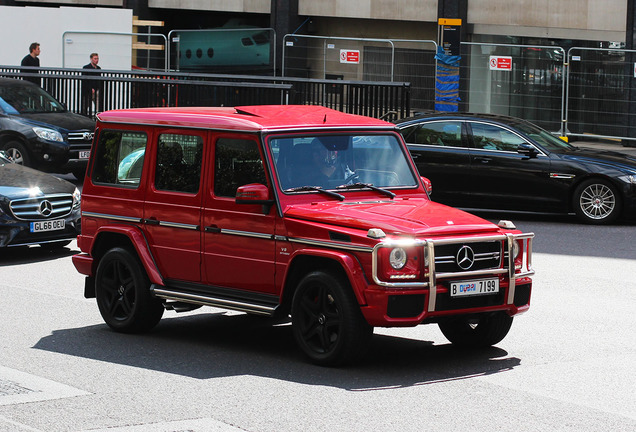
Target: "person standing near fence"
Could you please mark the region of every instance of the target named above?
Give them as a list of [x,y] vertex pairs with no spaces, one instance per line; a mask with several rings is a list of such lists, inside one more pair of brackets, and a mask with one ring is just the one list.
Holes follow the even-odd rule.
[[[83,81],[82,85],[83,89],[83,113],[90,116],[98,112],[103,111],[103,84],[101,80],[94,80],[88,79]],[[102,69],[99,65],[98,67],[99,57],[98,53],[90,53],[90,63],[84,66],[83,69],[90,70],[85,73],[88,75],[100,75],[100,73],[95,71]]]
[[[32,42],[29,48],[30,53],[23,58],[21,62],[21,66],[34,67],[40,67],[40,61],[38,57],[40,53],[40,44],[36,42]],[[41,87],[41,81],[39,77],[23,77],[24,80],[29,81]],[[21,73],[39,73],[39,70],[22,70]]]

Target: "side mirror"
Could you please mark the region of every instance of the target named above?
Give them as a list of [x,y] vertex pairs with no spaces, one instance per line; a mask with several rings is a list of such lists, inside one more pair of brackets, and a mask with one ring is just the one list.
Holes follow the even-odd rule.
[[240,186],[237,190],[235,200],[236,204],[242,204],[263,205],[263,214],[268,214],[275,201],[271,199],[268,187],[262,184],[255,184],[257,183]]
[[517,149],[518,153],[525,156],[529,158],[533,158],[537,156],[539,153],[535,147],[529,144],[520,144]]
[[432,194],[432,184],[430,180],[428,178],[421,176],[420,178],[423,185],[426,191],[429,196]]

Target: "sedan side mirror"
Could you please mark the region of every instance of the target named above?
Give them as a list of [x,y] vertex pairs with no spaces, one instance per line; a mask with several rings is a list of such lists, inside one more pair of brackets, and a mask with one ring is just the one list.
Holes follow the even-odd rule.
[[423,177],[420,177],[422,184],[423,184],[426,191],[429,196],[432,194],[432,183],[428,178],[421,176]]
[[517,152],[529,158],[533,158],[537,156],[539,153],[537,149],[533,146],[529,144],[520,144],[517,149]]

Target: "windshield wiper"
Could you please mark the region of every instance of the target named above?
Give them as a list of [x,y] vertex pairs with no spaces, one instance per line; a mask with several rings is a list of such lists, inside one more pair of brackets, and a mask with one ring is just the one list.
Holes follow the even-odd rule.
[[316,191],[332,197],[336,198],[342,202],[345,198],[344,196],[338,193],[323,189],[322,187],[314,186],[301,186],[287,189],[286,188],[285,192],[291,192],[312,191]]
[[392,198],[396,197],[396,194],[388,190],[377,187],[370,183],[363,183],[360,182],[347,185],[341,185],[336,188],[339,189],[359,189],[368,188],[375,191],[379,192]]

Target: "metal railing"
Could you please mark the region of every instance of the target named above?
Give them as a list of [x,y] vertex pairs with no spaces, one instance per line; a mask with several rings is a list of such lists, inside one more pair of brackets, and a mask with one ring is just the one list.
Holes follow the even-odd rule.
[[[389,117],[400,118],[410,115],[410,87],[408,83],[302,79],[298,78],[280,78],[234,75],[218,75],[170,72],[100,70],[99,72],[76,69],[0,66],[0,77],[17,78],[37,78],[41,86],[72,111],[91,117],[97,112],[105,110],[141,107],[208,106],[226,106],[280,104],[321,105],[345,112],[376,117]],[[93,97],[92,88],[98,89],[98,97]]]

